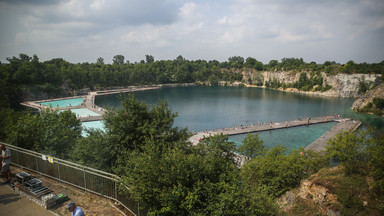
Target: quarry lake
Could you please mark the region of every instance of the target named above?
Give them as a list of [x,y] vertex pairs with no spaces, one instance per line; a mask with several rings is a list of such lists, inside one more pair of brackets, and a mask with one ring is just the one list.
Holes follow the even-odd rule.
[[[350,110],[355,98],[334,98],[313,96],[296,93],[289,93],[275,90],[259,88],[235,87],[225,87],[193,86],[191,87],[184,87],[162,88],[154,90],[138,91],[133,93],[137,98],[149,104],[156,104],[162,101],[166,100],[173,112],[177,112],[178,116],[175,120],[175,126],[182,127],[186,127],[191,131],[197,131],[226,128],[236,126],[256,124],[259,122],[294,120],[298,118],[304,118],[337,114],[347,117],[361,120],[366,125],[375,126],[381,129],[384,127],[384,118],[370,115],[356,113]],[[96,97],[95,102],[98,106],[105,107],[120,107],[121,101],[119,95],[104,95]]]

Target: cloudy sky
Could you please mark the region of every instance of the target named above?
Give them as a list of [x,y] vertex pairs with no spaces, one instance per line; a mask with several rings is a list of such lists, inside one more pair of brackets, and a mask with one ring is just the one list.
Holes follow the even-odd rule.
[[106,63],[111,63],[114,55],[121,54],[131,62],[139,61],[147,55],[153,55],[156,60],[174,59],[179,55],[190,60],[200,59],[225,61],[231,56],[253,57],[265,63],[273,59],[280,60],[285,57],[302,57],[306,62],[315,61],[320,64],[329,59],[343,64],[349,60],[357,62],[381,62],[384,58],[384,0],[378,0],[185,0],[0,0],[0,61],[5,62],[6,57],[17,56],[20,52],[29,55],[37,54],[41,61],[57,58],[63,58],[71,63],[84,62],[96,62],[97,57],[103,57]]

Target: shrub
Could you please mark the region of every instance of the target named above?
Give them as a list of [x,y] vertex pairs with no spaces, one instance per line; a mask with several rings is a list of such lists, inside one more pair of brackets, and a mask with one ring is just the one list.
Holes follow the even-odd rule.
[[373,98],[373,102],[372,100],[373,104],[377,107],[376,108],[380,110],[384,109],[384,98]]

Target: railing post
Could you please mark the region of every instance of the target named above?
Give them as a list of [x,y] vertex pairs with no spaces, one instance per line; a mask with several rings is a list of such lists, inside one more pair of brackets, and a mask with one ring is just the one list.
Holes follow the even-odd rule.
[[114,181],[115,195],[115,199],[118,200],[117,187],[117,181]]
[[58,176],[60,180],[61,181],[62,181],[61,177],[60,166],[60,162],[57,162],[58,166]]
[[19,166],[20,164],[19,159],[20,161],[19,156],[19,151],[15,151],[17,152],[17,161]]
[[85,168],[83,168],[84,180],[84,184],[85,192],[87,188],[86,179]]
[[35,156],[36,166],[36,170],[39,171],[38,160],[37,161],[37,156]]

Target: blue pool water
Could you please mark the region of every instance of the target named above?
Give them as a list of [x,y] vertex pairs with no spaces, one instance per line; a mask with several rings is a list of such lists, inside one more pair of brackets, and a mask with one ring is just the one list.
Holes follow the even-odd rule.
[[73,106],[80,106],[84,99],[85,98],[81,97],[79,98],[75,98],[60,100],[56,100],[39,103],[42,105],[48,106],[52,106],[53,108],[58,107],[69,107],[70,105]]
[[[268,148],[272,148],[280,144],[290,149],[298,149],[301,147],[306,147],[320,137],[337,124],[337,122],[329,122],[331,123],[312,124],[314,125],[296,127],[284,129],[270,130],[271,131],[256,132],[260,136],[258,137],[264,141],[264,146]],[[242,143],[243,139],[247,137],[247,133],[238,135],[229,136],[229,141],[233,141],[238,147]]]
[[[82,125],[83,129],[99,129],[104,131],[105,130],[104,127],[103,121],[89,121],[87,122],[82,122]],[[83,130],[82,135],[83,136],[87,136],[87,134],[85,130]]]
[[[82,117],[95,116],[100,116],[100,114],[94,112],[88,109],[84,108],[80,108],[78,109],[68,109],[72,112],[78,117]],[[63,110],[58,111],[61,112],[65,110]]]

